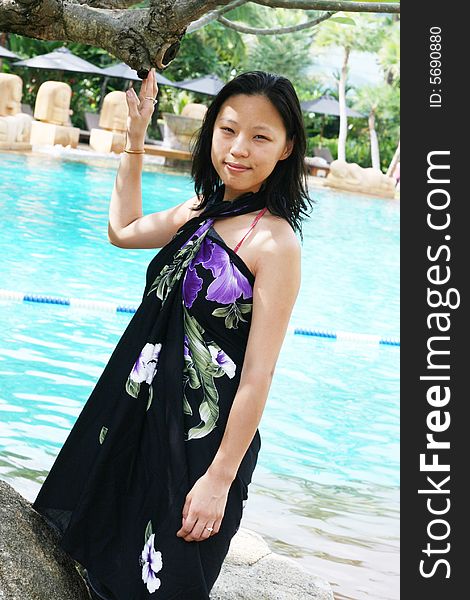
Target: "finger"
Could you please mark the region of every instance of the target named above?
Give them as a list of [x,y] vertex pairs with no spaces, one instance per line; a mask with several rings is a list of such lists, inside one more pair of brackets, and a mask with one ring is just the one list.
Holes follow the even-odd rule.
[[190,534],[191,533],[196,522],[196,519],[192,518],[193,517],[189,517],[185,519],[183,525],[179,531],[178,530],[177,535],[184,537]]
[[131,96],[134,100],[138,108],[139,104],[140,106],[140,101],[139,97],[136,92],[134,88],[132,87],[130,88],[131,94]]
[[[212,526],[208,524],[204,527],[203,533],[202,531],[201,537],[202,539],[206,539],[210,537],[214,534],[214,528],[213,524]],[[208,527],[212,527],[213,531],[209,531]]]
[[206,529],[206,525],[202,521],[198,521],[191,532],[191,537],[195,540],[205,539],[211,533]]
[[144,101],[144,97],[147,95],[146,91],[148,79],[147,77],[146,79],[142,80],[141,87],[140,85],[139,97],[142,102]]
[[128,113],[131,118],[134,118],[139,116],[136,99],[134,94],[129,90],[126,93],[126,99],[128,107]]
[[213,535],[217,534],[220,530],[222,520],[216,520],[213,525],[213,529],[212,534]]
[[156,98],[158,94],[158,86],[156,78],[156,71],[154,67],[152,70],[153,80],[154,99],[155,98]]

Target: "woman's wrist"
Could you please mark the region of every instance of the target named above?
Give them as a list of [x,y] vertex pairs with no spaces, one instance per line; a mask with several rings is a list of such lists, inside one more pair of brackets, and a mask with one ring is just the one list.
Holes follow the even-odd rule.
[[144,149],[145,140],[141,137],[136,137],[134,138],[129,136],[129,135],[126,131],[126,135],[125,150],[136,151],[143,151]]
[[140,151],[144,150],[144,142],[142,141],[137,141],[127,140],[125,145],[125,149],[127,150],[136,151]]

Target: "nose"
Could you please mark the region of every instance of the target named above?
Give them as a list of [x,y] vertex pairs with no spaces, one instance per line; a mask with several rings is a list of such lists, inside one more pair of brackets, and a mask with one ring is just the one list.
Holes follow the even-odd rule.
[[237,156],[248,156],[249,153],[247,141],[242,134],[240,134],[234,138],[231,148],[231,153],[234,157]]

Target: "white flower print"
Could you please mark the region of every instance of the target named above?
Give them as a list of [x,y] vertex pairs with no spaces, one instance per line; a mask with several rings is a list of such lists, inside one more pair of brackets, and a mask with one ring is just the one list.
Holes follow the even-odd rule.
[[158,360],[158,358],[162,345],[161,343],[155,344],[147,343],[142,350],[140,355],[135,363],[131,372],[129,378],[136,383],[141,383],[145,381],[146,383],[151,384],[156,372]]
[[211,355],[212,361],[215,365],[221,368],[229,378],[233,378],[235,376],[236,366],[232,359],[221,349],[217,346],[209,343],[208,346]]
[[147,586],[147,588],[150,593],[154,593],[161,585],[161,580],[155,575],[161,570],[163,565],[161,552],[154,549],[154,542],[155,534],[152,533],[149,537],[145,545],[141,555],[142,571],[142,577],[143,581]]

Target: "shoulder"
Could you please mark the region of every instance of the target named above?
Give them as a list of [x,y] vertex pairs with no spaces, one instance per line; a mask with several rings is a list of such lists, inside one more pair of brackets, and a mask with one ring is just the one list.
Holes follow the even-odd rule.
[[260,226],[260,230],[257,235],[259,245],[257,249],[256,272],[258,273],[260,269],[271,268],[276,265],[279,268],[288,268],[290,263],[293,266],[300,263],[301,257],[301,244],[295,232],[290,224],[285,218],[271,214],[268,209],[260,220],[256,227]]
[[194,195],[183,203],[186,208],[187,208],[188,212],[188,221],[192,217],[197,216],[201,213],[203,209],[199,209],[198,206],[199,207],[201,203],[197,195]]

